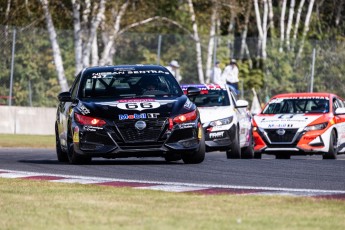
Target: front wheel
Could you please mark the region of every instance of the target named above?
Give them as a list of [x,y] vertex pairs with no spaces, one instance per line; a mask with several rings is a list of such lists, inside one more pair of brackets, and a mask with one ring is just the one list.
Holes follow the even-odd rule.
[[198,164],[204,161],[205,157],[206,148],[205,145],[205,139],[204,134],[202,134],[202,138],[200,140],[199,149],[191,153],[182,154],[182,159],[185,164]]
[[338,152],[337,145],[337,137],[335,131],[332,131],[330,138],[329,149],[329,151],[325,153],[323,153],[323,159],[336,159],[337,157],[337,150]]
[[61,147],[60,139],[58,134],[57,127],[55,131],[56,141],[56,151],[57,157],[59,162],[68,162],[69,160],[66,152],[63,151]]
[[78,154],[74,151],[73,143],[69,143],[68,152],[67,156],[68,154],[69,163],[74,164],[88,164],[90,163],[92,159],[91,157],[83,156],[82,156]]
[[249,140],[249,144],[248,146],[241,149],[241,158],[246,159],[252,159],[254,156],[254,143],[252,135],[250,134]]
[[92,158],[87,156],[83,156],[78,154],[74,151],[74,145],[72,140],[72,136],[70,135],[68,135],[68,139],[67,143],[68,149],[67,153],[68,159],[70,164],[89,164],[91,162]]
[[239,140],[239,135],[237,131],[237,129],[235,135],[232,145],[231,143],[231,145],[229,150],[227,151],[226,152],[227,159],[237,159],[241,158],[241,152]]

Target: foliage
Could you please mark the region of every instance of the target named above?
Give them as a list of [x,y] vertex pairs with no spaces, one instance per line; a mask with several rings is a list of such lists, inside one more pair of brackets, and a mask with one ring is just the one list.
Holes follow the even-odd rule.
[[[313,91],[331,91],[343,96],[343,80],[345,52],[345,24],[344,15],[340,15],[340,20],[336,22],[339,5],[334,1],[316,1],[314,8],[307,39],[305,42],[301,58],[296,60],[298,50],[300,42],[293,48],[284,47],[284,52],[279,52],[279,40],[272,36],[267,44],[267,58],[263,59],[256,55],[258,51],[257,31],[253,6],[250,16],[250,22],[248,26],[247,44],[249,55],[240,55],[241,39],[244,27],[244,18],[251,0],[243,0],[231,1],[224,0],[216,1],[219,5],[217,35],[220,41],[217,47],[216,57],[221,63],[223,69],[228,62],[230,56],[238,59],[240,70],[240,77],[243,81],[244,90],[249,91],[252,87],[261,92],[261,97],[269,97],[278,93],[310,90],[311,80],[312,52],[315,47],[317,53],[315,61]],[[50,41],[47,32],[40,1],[27,1],[23,4],[18,0],[11,0],[11,6],[10,11],[6,11],[8,1],[0,1],[0,13],[3,19],[3,26],[0,31],[0,44],[2,48],[0,58],[0,66],[2,70],[0,74],[0,96],[9,96],[12,38],[12,28],[17,28],[17,32],[13,89],[14,105],[31,106],[55,106],[57,94],[60,90],[55,69]],[[180,26],[174,25],[165,21],[157,20],[133,28],[122,34],[116,39],[114,48],[115,52],[113,64],[125,64],[148,63],[166,65],[173,59],[177,60],[181,66],[182,83],[193,83],[198,82],[195,44],[190,35],[192,31],[192,24],[188,6],[186,1],[175,1],[157,0],[153,1],[135,0],[129,0],[129,6],[123,16],[120,27],[124,28],[133,23],[155,16],[163,16],[175,22]],[[73,35],[73,29],[72,4],[70,0],[49,1],[49,8],[58,34],[57,38],[61,49],[64,68],[69,85],[73,83],[75,70]],[[213,1],[207,0],[193,0],[194,8],[202,45],[202,59],[205,65],[206,60]],[[100,54],[103,47],[104,33],[111,33],[116,14],[125,0],[107,2],[105,16],[98,33],[99,46]],[[273,1],[274,21],[278,38],[281,6],[279,2]],[[229,32],[229,24],[233,18],[235,23],[233,30]],[[159,37],[161,38],[160,52],[158,57],[158,45]],[[6,98],[1,98],[0,104],[7,104]],[[301,19],[305,19],[306,9],[303,10]],[[85,2],[81,1],[81,8],[85,9]],[[90,4],[97,4],[96,0]]]

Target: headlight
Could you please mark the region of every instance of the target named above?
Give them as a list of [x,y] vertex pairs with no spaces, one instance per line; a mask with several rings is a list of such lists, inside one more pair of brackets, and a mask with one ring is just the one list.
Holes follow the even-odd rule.
[[321,130],[326,128],[328,124],[328,122],[323,123],[310,126],[305,127],[304,131],[308,131]]
[[216,126],[220,126],[224,125],[231,124],[232,120],[233,122],[233,118],[232,116],[227,118],[226,118],[210,122],[210,124],[209,125],[213,127]]

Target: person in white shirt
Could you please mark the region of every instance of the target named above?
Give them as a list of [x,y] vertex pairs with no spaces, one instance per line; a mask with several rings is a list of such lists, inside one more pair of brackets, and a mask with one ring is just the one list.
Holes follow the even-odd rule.
[[222,85],[222,86],[226,84],[226,80],[222,75],[222,71],[220,67],[219,68],[219,63],[221,62],[217,61],[216,60],[214,68],[211,71],[211,78],[213,83],[216,84]]
[[179,67],[180,68],[179,64],[176,60],[172,60],[169,64],[170,65],[166,67],[172,74],[176,79],[178,82],[179,83],[181,82],[182,78],[181,74],[180,76],[180,71]]
[[238,74],[239,76],[239,70],[235,59],[231,59],[230,63],[225,68],[222,75],[223,78],[226,79],[226,83],[230,85],[236,89],[237,92],[238,90],[238,85],[239,79]]

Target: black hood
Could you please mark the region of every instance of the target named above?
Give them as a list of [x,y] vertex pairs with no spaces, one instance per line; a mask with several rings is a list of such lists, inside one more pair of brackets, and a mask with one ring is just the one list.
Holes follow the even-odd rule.
[[192,103],[189,100],[185,95],[178,97],[172,97],[166,98],[162,97],[156,98],[137,98],[123,99],[115,100],[117,99],[95,100],[80,100],[76,108],[77,112],[86,115],[90,116],[103,118],[107,119],[116,120],[128,119],[128,116],[133,117],[136,119],[142,118],[146,118],[147,116],[164,117],[173,117],[177,115],[186,113],[195,110],[196,106]]

